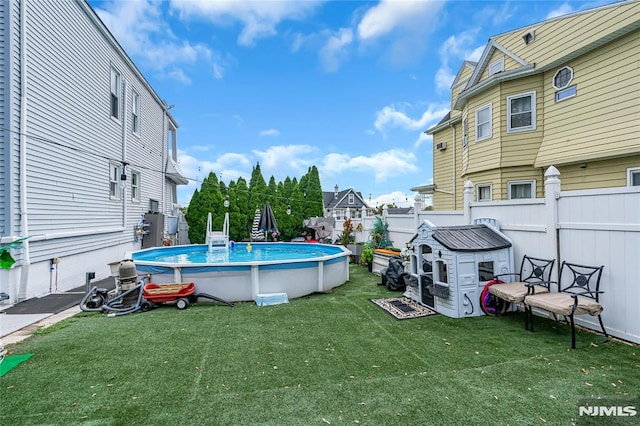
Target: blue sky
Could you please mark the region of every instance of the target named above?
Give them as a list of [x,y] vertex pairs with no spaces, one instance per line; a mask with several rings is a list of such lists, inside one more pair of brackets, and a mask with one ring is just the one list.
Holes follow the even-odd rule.
[[489,37],[560,15],[594,7],[609,2],[559,1],[336,1],[302,0],[291,1],[131,0],[106,1],[88,0],[161,98],[165,99],[178,123],[179,164],[191,184],[179,187],[179,202],[185,206],[202,179],[212,171],[225,183],[242,176],[248,180],[253,166],[259,161],[265,179],[303,176],[312,164],[319,168],[323,190],[332,191],[335,185],[360,191],[372,208],[380,203],[413,204],[411,187],[432,183],[432,140],[421,132],[437,123],[448,112],[451,83],[463,60],[478,60]]

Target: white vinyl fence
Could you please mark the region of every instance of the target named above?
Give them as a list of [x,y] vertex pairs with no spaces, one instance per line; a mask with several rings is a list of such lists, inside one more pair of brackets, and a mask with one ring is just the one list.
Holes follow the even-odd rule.
[[[640,187],[626,187],[592,190],[562,192],[559,171],[554,167],[550,167],[545,174],[545,198],[536,199],[489,202],[473,202],[473,183],[467,182],[464,189],[464,211],[446,212],[424,211],[417,200],[414,215],[389,215],[383,212],[383,217],[388,225],[390,239],[395,247],[403,248],[416,232],[418,224],[428,220],[437,226],[470,225],[474,219],[488,217],[497,219],[502,232],[513,241],[515,266],[519,267],[523,255],[546,258],[555,258],[558,266],[553,268],[556,279],[559,266],[562,261],[586,265],[605,265],[601,282],[602,293],[600,300],[604,307],[602,316],[606,329],[611,335],[640,344]],[[356,241],[368,241],[375,218],[365,216],[362,220],[364,230]],[[589,328],[600,330],[597,318],[584,315],[576,318],[577,322]],[[341,233],[343,221],[336,221],[336,233]]]

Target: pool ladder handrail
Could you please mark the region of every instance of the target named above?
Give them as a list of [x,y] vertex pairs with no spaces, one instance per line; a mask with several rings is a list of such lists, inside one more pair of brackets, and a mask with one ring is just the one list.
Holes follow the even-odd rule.
[[211,252],[214,245],[218,246],[222,244],[227,251],[229,247],[229,214],[225,212],[225,217],[222,231],[212,231],[212,213],[209,211],[207,220],[206,241],[208,248],[209,252]]

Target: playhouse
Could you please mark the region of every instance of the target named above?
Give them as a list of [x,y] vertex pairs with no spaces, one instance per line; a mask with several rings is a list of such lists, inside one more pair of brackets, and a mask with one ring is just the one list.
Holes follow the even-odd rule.
[[479,299],[483,288],[496,274],[510,273],[514,271],[513,251],[511,241],[499,231],[498,222],[493,219],[477,219],[472,225],[439,227],[428,221],[424,221],[417,229],[417,233],[411,238],[412,252],[410,258],[409,273],[411,278],[407,282],[406,296],[449,317],[459,318],[483,315]]

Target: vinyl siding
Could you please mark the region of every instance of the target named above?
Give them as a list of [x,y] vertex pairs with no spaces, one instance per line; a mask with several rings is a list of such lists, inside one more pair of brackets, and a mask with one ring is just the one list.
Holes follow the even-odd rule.
[[[468,115],[469,129],[469,139],[468,148],[469,164],[467,169],[467,173],[471,173],[496,168],[499,166],[501,160],[500,143],[501,118],[502,112],[500,86],[496,86],[476,97],[469,100],[466,109]],[[476,110],[485,106],[491,102],[492,107],[492,137],[478,141],[476,139]]]
[[[603,38],[630,25],[637,24],[640,16],[640,2],[626,3],[598,8],[591,11],[557,19],[553,19],[527,28],[523,28],[494,38],[503,46],[529,63],[535,63],[537,68],[541,68],[552,65],[570,52],[578,52]],[[527,46],[523,41],[521,37],[530,30],[535,30],[535,40]]]
[[[522,165],[531,166],[534,162],[540,146],[544,132],[544,108],[543,75],[535,75],[529,77],[507,82],[501,84],[501,110],[505,112],[499,116],[499,130],[501,134],[501,167],[510,167]],[[526,93],[535,92],[536,96],[536,129],[524,131],[507,133],[508,116],[508,108],[507,97]]]
[[545,117],[545,133],[542,146],[536,160],[536,166],[542,167],[553,164],[557,165],[636,153],[640,153],[640,98],[636,95],[640,89],[640,60],[638,54],[640,50],[640,29],[623,38],[567,63],[574,71],[574,78],[570,85],[576,85],[577,93],[575,97],[555,103],[555,89],[551,86],[553,77],[558,68],[553,69],[545,74],[545,82],[546,94],[544,99]]
[[633,156],[584,163],[585,168],[580,168],[581,164],[576,164],[558,167],[563,190],[567,191],[608,187],[622,187],[627,185],[627,169],[632,168],[640,167],[640,154]]
[[0,236],[6,235],[8,230],[8,209],[6,205],[8,201],[6,181],[8,169],[8,162],[6,145],[9,141],[9,132],[5,130],[7,122],[5,115],[9,110],[5,107],[7,101],[8,91],[6,85],[8,85],[5,55],[5,45],[9,39],[6,34],[8,23],[6,12],[6,3],[0,0],[0,135],[0,231]]
[[483,70],[480,77],[478,83],[489,78],[489,67],[492,63],[501,58],[505,59],[504,60],[504,71],[510,71],[522,67],[522,64],[519,63],[499,49],[494,49],[493,53],[491,54],[486,66]]
[[[438,190],[453,192],[453,149],[449,149],[452,142],[453,130],[449,127],[433,135],[433,158],[434,170],[433,181]],[[452,195],[436,191],[433,195],[433,202],[434,210],[453,210],[453,199]],[[446,142],[448,147],[443,151],[439,151],[434,147],[440,142]]]
[[[31,246],[31,258],[35,262],[52,257],[67,256],[109,246],[132,242],[133,226],[149,208],[149,197],[163,203],[164,147],[167,123],[163,124],[163,109],[138,75],[119,54],[86,14],[81,2],[58,2],[54,8],[49,2],[28,2],[27,72],[28,76],[27,178],[29,223],[29,235],[35,239]],[[126,147],[126,161],[132,165],[126,168],[128,179],[123,200],[109,200],[109,167],[111,161],[122,161],[124,143]],[[110,117],[110,70],[112,65],[121,73],[126,90],[121,93],[121,113],[119,122]],[[136,138],[131,130],[132,87],[141,97],[141,136]],[[131,168],[141,173],[141,203],[131,203],[130,195]],[[70,233],[87,234],[71,237],[61,237]],[[125,208],[127,220],[122,231]],[[99,233],[94,230],[109,231]]]
[[473,74],[474,68],[463,64],[456,79],[453,84],[451,94],[451,108],[453,111],[454,107],[455,100],[463,89],[465,88],[468,81],[472,74]]

